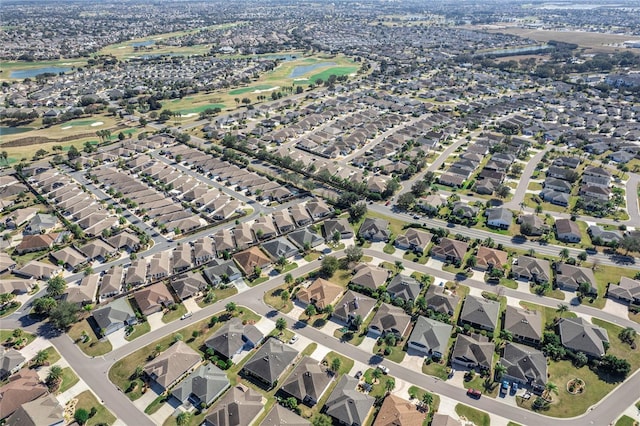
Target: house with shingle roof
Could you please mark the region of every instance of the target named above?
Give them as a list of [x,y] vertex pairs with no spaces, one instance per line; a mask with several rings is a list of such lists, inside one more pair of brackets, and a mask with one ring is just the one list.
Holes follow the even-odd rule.
[[431,257],[447,262],[461,262],[466,254],[469,245],[465,242],[447,238],[442,238],[439,243],[431,249]]
[[171,264],[171,255],[170,251],[166,251],[159,252],[153,255],[149,263],[147,274],[148,278],[152,281],[158,280],[166,277],[170,275],[171,271],[170,262]]
[[307,287],[299,290],[296,294],[296,299],[305,305],[312,304],[317,308],[321,310],[325,309],[328,305],[334,305],[343,293],[344,289],[338,285],[321,278],[317,278]]
[[52,257],[56,264],[60,265],[61,264],[70,269],[76,268],[82,265],[88,261],[87,256],[77,250],[73,246],[69,246],[60,250],[50,253],[51,258]]
[[12,274],[27,278],[32,278],[37,279],[46,280],[56,275],[61,272],[61,268],[48,263],[32,260],[19,269],[12,269]]
[[609,296],[628,303],[640,303],[640,281],[631,279],[627,277],[621,277],[620,280],[619,285],[612,284],[608,285],[607,294]]
[[133,325],[137,323],[137,319],[133,310],[129,304],[126,298],[119,298],[100,308],[93,311],[92,315],[98,328],[98,335],[106,336],[127,325]]
[[298,364],[281,386],[281,391],[295,398],[301,403],[311,406],[315,405],[320,399],[331,383],[333,378],[329,371],[312,358],[306,355]]
[[1,345],[0,346],[0,381],[3,381],[11,375],[17,372],[22,366],[27,359],[18,351],[12,348],[8,349]]
[[460,301],[460,298],[441,286],[430,285],[425,295],[425,300],[428,308],[438,312],[447,314],[452,316],[456,308]]
[[145,283],[147,275],[147,262],[143,259],[135,259],[127,269],[127,272],[125,277],[124,282],[127,286],[137,286]]
[[240,383],[228,390],[226,394],[217,402],[213,406],[210,412],[205,418],[203,425],[208,426],[230,426],[251,425],[256,419],[263,409],[265,399],[262,394]]
[[358,232],[359,237],[368,240],[375,242],[385,241],[389,240],[391,234],[388,228],[390,224],[386,220],[378,218],[373,218],[367,217],[362,224]]
[[364,425],[371,414],[375,400],[375,398],[355,390],[360,381],[347,375],[343,375],[325,403],[325,413],[339,423],[347,425]]
[[389,271],[383,268],[366,264],[358,264],[354,269],[354,275],[351,280],[353,284],[373,290],[375,290],[386,282],[389,276]]
[[465,299],[459,320],[460,324],[468,324],[472,327],[478,329],[482,329],[490,331],[494,331],[498,324],[498,320],[500,313],[500,303],[496,301],[486,299],[479,297],[469,295]]
[[572,243],[580,242],[581,238],[581,232],[577,224],[569,219],[557,219],[555,223],[555,229],[558,240],[565,242],[574,242]]
[[327,240],[332,240],[335,233],[338,232],[340,233],[340,239],[346,239],[353,238],[354,234],[352,229],[347,219],[345,218],[339,218],[335,219],[329,219],[324,222],[324,235]]
[[311,426],[311,422],[292,411],[279,404],[274,404],[273,408],[267,414],[259,426]]
[[123,268],[120,266],[113,266],[103,275],[101,283],[99,289],[99,294],[100,298],[106,298],[111,297],[117,295],[120,291],[122,287]]
[[210,338],[205,341],[205,345],[209,348],[213,349],[215,353],[227,359],[232,359],[234,355],[238,354],[244,350],[249,350],[257,346],[265,336],[258,328],[251,324],[243,324],[241,318],[233,318],[222,325]]
[[225,392],[229,388],[230,384],[225,372],[211,363],[207,363],[198,367],[176,386],[172,390],[171,395],[184,404],[188,402],[196,406],[208,406]]
[[576,352],[582,352],[591,357],[598,358],[602,357],[605,353],[604,342],[609,342],[607,330],[601,327],[592,324],[581,318],[563,318],[558,322],[559,332],[563,346]]
[[426,410],[420,410],[415,404],[392,394],[388,394],[376,416],[373,426],[411,426],[422,425],[427,415]]
[[108,257],[116,255],[119,250],[112,246],[105,241],[101,239],[96,239],[91,241],[78,249],[83,254],[89,259],[94,260],[101,262],[105,261]]
[[518,383],[531,389],[538,394],[543,391],[547,382],[547,359],[541,351],[527,346],[515,343],[507,342],[502,357],[499,362],[502,366],[506,367],[506,371],[503,376],[507,381]]
[[236,265],[232,260],[226,261],[220,259],[216,259],[210,263],[210,266],[203,270],[203,275],[212,286],[217,286],[224,282],[230,282],[241,278],[242,274]]
[[281,258],[287,259],[292,257],[298,254],[298,248],[285,237],[281,237],[264,243],[262,245],[263,250],[275,261]]
[[499,207],[495,208],[491,208],[486,210],[485,215],[487,218],[487,226],[505,230],[508,229],[513,221],[513,215],[511,211],[503,207]]
[[411,316],[407,315],[402,308],[385,303],[382,303],[373,318],[369,325],[368,331],[378,337],[393,333],[398,339],[402,337],[411,323]]
[[527,256],[519,256],[515,264],[512,265],[511,274],[517,279],[525,279],[525,280],[537,283],[547,282],[551,282],[551,268],[549,262],[545,260]]
[[272,263],[268,256],[261,251],[258,247],[252,247],[248,249],[234,254],[233,257],[240,269],[245,275],[249,275],[253,274],[256,267],[263,269],[267,267]]
[[447,352],[448,343],[452,330],[452,326],[423,316],[419,316],[408,340],[408,347],[426,356],[433,356],[440,359]]
[[493,343],[489,341],[486,337],[476,334],[469,336],[459,333],[456,338],[452,355],[452,364],[456,364],[468,368],[479,368],[489,370],[492,368],[493,355],[495,348]]
[[202,361],[201,355],[192,349],[187,344],[180,340],[178,340],[162,353],[145,364],[144,369],[145,375],[151,380],[161,386],[163,390],[169,389],[183,377],[197,367]]
[[65,424],[64,411],[57,399],[53,394],[48,395],[23,404],[9,417],[6,420],[6,426],[32,426],[55,425],[60,425]]
[[319,235],[311,231],[307,228],[303,228],[294,231],[288,234],[287,237],[294,245],[300,249],[303,249],[308,246],[308,247],[313,248],[325,242],[325,239]]
[[507,263],[508,259],[508,253],[504,251],[490,248],[481,245],[478,249],[476,256],[476,269],[485,270],[496,268],[503,269]]
[[332,318],[334,318],[346,324],[350,324],[357,315],[364,319],[371,313],[376,304],[376,300],[367,296],[353,292],[352,290],[348,290],[344,295],[340,301],[336,304]]
[[581,283],[586,283],[590,285],[589,294],[597,294],[597,283],[592,269],[559,262],[555,264],[556,273],[555,278],[555,284],[563,290],[570,291],[577,291]]
[[133,296],[138,306],[143,314],[148,316],[156,312],[159,312],[175,303],[172,295],[166,285],[162,282],[157,283],[134,292]]
[[200,293],[206,289],[207,283],[204,278],[200,273],[192,272],[172,277],[170,284],[176,294],[181,301]]
[[69,285],[63,297],[68,302],[77,304],[81,306],[94,303],[96,300],[96,294],[100,278],[100,274],[91,274],[82,278],[79,285]]
[[50,234],[25,235],[20,243],[16,246],[15,251],[18,254],[22,254],[39,251],[50,249],[56,242],[58,238],[59,234],[55,233]]
[[422,289],[421,284],[415,279],[413,277],[402,274],[396,274],[390,281],[387,286],[387,291],[393,299],[398,298],[407,301],[414,301],[419,295]]
[[521,309],[511,306],[507,306],[505,314],[504,329],[512,334],[513,340],[531,344],[539,344],[542,338],[542,317],[537,311],[525,309]]
[[275,338],[269,338],[245,364],[243,368],[243,372],[257,379],[271,388],[277,383],[280,377],[298,356],[298,351],[292,347],[284,344],[279,340]]
[[46,385],[39,378],[37,372],[33,369],[24,368],[9,378],[9,382],[0,387],[0,419],[4,419],[13,413],[25,404],[47,394],[48,390]]
[[414,228],[409,228],[404,234],[397,237],[394,243],[398,248],[405,250],[412,250],[416,252],[423,253],[426,249],[430,242],[433,236],[431,233]]

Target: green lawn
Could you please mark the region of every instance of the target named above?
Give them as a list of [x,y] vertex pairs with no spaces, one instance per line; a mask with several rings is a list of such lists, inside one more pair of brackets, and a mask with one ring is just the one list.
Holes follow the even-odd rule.
[[365,371],[363,377],[365,382],[373,386],[368,396],[377,397],[383,397],[386,393],[385,385],[388,380],[394,380],[392,376],[382,374],[377,381],[373,378],[373,371],[377,368],[370,368]]
[[57,391],[58,394],[62,393],[74,386],[80,380],[70,367],[62,368],[62,380],[59,388]]
[[499,390],[499,384],[491,380],[491,383],[485,383],[485,379],[476,373],[473,379],[469,381],[463,381],[463,385],[465,389],[473,388],[482,392],[482,394],[492,398],[496,398],[498,394]]
[[337,373],[337,375],[348,374],[351,369],[352,369],[354,365],[354,361],[351,359],[332,351],[325,356],[325,357],[322,361],[322,363],[329,367],[332,365],[333,360],[337,358],[341,360],[341,364],[340,368]]
[[131,334],[125,336],[126,341],[131,341],[149,332],[150,330],[150,325],[148,321],[143,322],[133,326],[133,332],[129,333]]
[[52,365],[56,363],[57,361],[61,359],[61,356],[53,346],[48,347],[44,350],[48,353],[48,356],[47,361],[48,365]]
[[376,218],[380,218],[385,220],[389,222],[389,228],[392,234],[395,236],[402,234],[404,230],[404,228],[408,223],[393,217],[388,216],[371,211],[368,211],[366,215],[368,217]]
[[441,380],[445,380],[448,378],[447,367],[445,363],[430,362],[429,364],[423,363],[422,368],[422,373],[428,375],[440,378]]
[[116,417],[104,406],[100,403],[91,391],[88,390],[83,392],[76,397],[77,400],[76,409],[82,408],[88,411],[93,407],[97,408],[97,413],[92,417],[90,418],[86,424],[88,426],[95,426],[103,423],[111,426],[116,421]]
[[[73,325],[68,332],[69,337],[73,340],[84,353],[89,356],[100,356],[112,351],[112,345],[106,338],[102,340],[98,338],[86,319],[78,322]],[[89,336],[89,340],[86,343],[82,341],[82,334],[83,330]]]
[[[561,316],[554,308],[550,307],[543,306],[528,302],[522,301],[521,300],[520,305],[530,310],[537,311],[542,317],[542,322],[543,326],[553,324],[555,318]],[[575,318],[578,316],[574,313],[569,311],[561,315],[562,318]]]
[[15,342],[22,339],[22,347],[26,346],[35,340],[36,335],[26,332],[25,332],[20,329],[21,334],[19,338],[14,337],[14,330],[0,330],[0,342]]
[[159,410],[166,401],[168,396],[164,395],[160,395],[149,404],[144,410],[145,414],[151,415],[152,414]]
[[274,88],[276,86],[266,84],[264,85],[259,85],[255,86],[243,87],[229,91],[229,95],[236,96],[234,95],[239,95],[251,92],[258,90],[262,91]]
[[204,301],[204,297],[196,301],[199,307],[203,308],[212,303],[218,300],[222,300],[233,295],[237,294],[237,288],[233,285],[226,288],[217,288],[212,290],[215,296],[211,302],[207,303]]
[[5,306],[1,309],[0,310],[0,318],[6,317],[14,312],[21,306],[20,302],[14,300]]
[[293,308],[293,303],[290,297],[285,300],[284,301],[281,297],[282,292],[288,288],[288,284],[283,284],[285,285],[280,286],[265,294],[264,299],[265,303],[270,306],[281,311],[281,312],[286,313],[290,312]]
[[352,275],[352,270],[337,269],[332,276],[328,281],[346,288],[348,283],[351,281]]
[[210,103],[212,104],[199,105],[201,106],[190,108],[183,109],[176,111],[183,115],[192,114],[198,114],[201,112],[205,111],[207,109],[213,109],[218,108],[223,109],[225,108],[225,104],[217,103]]
[[175,309],[169,309],[167,313],[166,313],[162,316],[162,320],[165,324],[174,321],[178,319],[188,311],[184,305],[185,304],[180,303],[178,304],[173,305],[178,307]]
[[455,408],[456,413],[460,416],[465,418],[477,426],[488,426],[491,424],[490,420],[490,416],[485,412],[478,410],[463,404],[457,404]]
[[[420,401],[421,401],[424,394],[428,392],[416,386],[410,386],[408,392],[410,396]],[[436,393],[431,393],[432,397],[433,397],[433,401],[430,407],[430,411],[431,413],[435,412],[439,409],[440,399],[439,395],[435,394]]]
[[387,254],[391,254],[395,253],[396,249],[393,244],[393,242],[390,242],[386,244],[383,249],[383,252]]
[[426,264],[427,260],[428,260],[428,256],[424,255],[419,255],[414,253],[410,251],[406,251],[403,256],[403,259],[407,261],[416,262],[423,265]]
[[632,418],[626,415],[624,415],[616,421],[615,426],[637,426],[638,423]]

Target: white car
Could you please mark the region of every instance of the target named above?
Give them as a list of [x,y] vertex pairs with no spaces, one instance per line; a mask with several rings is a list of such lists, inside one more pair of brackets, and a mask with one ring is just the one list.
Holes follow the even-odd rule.
[[298,341],[299,337],[297,335],[293,335],[289,341],[289,344],[293,344]]
[[377,368],[382,371],[385,375],[389,374],[389,368],[383,365],[378,365]]
[[182,320],[186,319],[192,316],[193,315],[192,312],[188,312],[184,314],[179,318]]

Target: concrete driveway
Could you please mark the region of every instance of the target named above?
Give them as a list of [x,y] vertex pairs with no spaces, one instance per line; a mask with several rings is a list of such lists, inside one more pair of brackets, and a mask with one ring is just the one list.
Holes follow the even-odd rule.
[[606,299],[606,302],[603,311],[605,311],[618,316],[625,319],[628,319],[629,310],[628,312],[628,306],[613,299]]
[[373,334],[369,332],[368,332],[366,336],[358,347],[367,352],[373,353],[376,345],[377,338],[378,337]]
[[163,313],[161,312],[157,312],[147,316],[147,321],[149,322],[150,328],[151,331],[155,330],[164,326],[165,324],[162,320]]
[[125,328],[122,328],[108,335],[108,339],[111,344],[113,349],[116,349],[121,347],[127,344],[128,342],[125,338]]

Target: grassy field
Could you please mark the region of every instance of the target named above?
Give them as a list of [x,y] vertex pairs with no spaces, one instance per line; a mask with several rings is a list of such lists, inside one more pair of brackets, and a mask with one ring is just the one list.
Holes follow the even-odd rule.
[[240,88],[229,91],[229,95],[240,95],[251,92],[256,91],[267,91],[267,90],[275,88],[275,86],[265,84],[263,85],[258,85]]
[[59,388],[57,391],[58,394],[62,393],[74,386],[80,380],[70,367],[67,367],[62,369],[62,380]]
[[293,308],[293,303],[290,297],[286,301],[281,299],[281,295],[284,290],[288,288],[287,284],[273,289],[270,293],[265,294],[264,299],[265,303],[270,306],[279,310],[284,313],[290,312]]
[[458,404],[455,406],[455,410],[458,415],[465,418],[477,426],[488,426],[491,424],[490,417],[487,413],[462,404]]
[[[18,339],[13,336],[14,330],[0,330],[0,342],[7,342],[10,338],[12,342]],[[36,336],[30,333],[22,331],[20,338],[25,342],[24,347],[34,341]]]
[[94,416],[90,418],[86,424],[88,426],[93,426],[104,423],[108,425],[115,424],[116,418],[106,407],[101,404],[90,390],[88,390],[83,392],[76,397],[77,400],[76,409],[82,408],[90,411],[92,407],[96,407],[97,412]]
[[[98,338],[86,319],[75,323],[68,332],[69,337],[73,340],[84,353],[89,356],[100,356],[112,351],[112,344],[106,339],[102,341],[98,339]],[[83,330],[89,337],[89,340],[85,344],[81,339]]]
[[148,321],[146,321],[141,323],[134,326],[133,327],[133,331],[129,335],[125,336],[126,341],[131,341],[149,332],[150,330],[150,325]]
[[169,323],[178,319],[187,312],[187,308],[181,303],[176,305],[178,307],[174,310],[175,309],[170,309],[168,312],[163,315],[162,320],[165,323]]
[[628,416],[624,415],[621,418],[616,421],[615,426],[636,426],[639,424],[634,419]]

